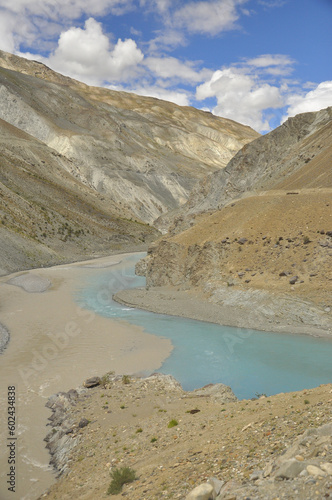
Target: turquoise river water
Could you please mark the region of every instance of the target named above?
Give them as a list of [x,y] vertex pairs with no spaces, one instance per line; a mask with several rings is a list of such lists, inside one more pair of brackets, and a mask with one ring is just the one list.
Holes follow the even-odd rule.
[[82,306],[104,316],[125,321],[142,327],[149,333],[170,339],[174,347],[172,352],[159,371],[163,373],[173,375],[182,385],[185,390],[191,390],[212,383],[221,382],[230,386],[238,399],[248,399],[260,394],[272,395],[274,394],[312,388],[332,381],[332,340],[303,335],[281,334],[227,327],[204,322],[153,313],[123,306],[112,300],[112,295],[120,289],[142,287],[145,283],[145,279],[134,274],[135,263],[145,254],[136,254],[125,258],[121,266],[114,266],[108,269],[101,269],[97,275],[88,278],[77,295],[76,300]]

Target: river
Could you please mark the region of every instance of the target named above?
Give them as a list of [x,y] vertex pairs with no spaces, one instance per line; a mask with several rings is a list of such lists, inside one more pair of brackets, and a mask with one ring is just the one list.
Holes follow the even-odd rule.
[[[314,387],[332,380],[332,340],[301,335],[277,334],[225,327],[208,323],[152,313],[122,306],[112,300],[112,295],[121,289],[144,286],[145,279],[134,275],[134,265],[142,254],[118,255],[111,263],[65,266],[30,271],[32,274],[47,277],[53,284],[49,291],[38,294],[28,294],[17,287],[8,285],[5,278],[1,279],[0,294],[1,320],[11,333],[10,343],[0,356],[1,423],[0,478],[0,500],[34,500],[55,481],[54,473],[48,465],[49,457],[43,440],[48,431],[47,422],[50,412],[44,407],[48,397],[53,393],[77,387],[87,377],[113,370],[117,372],[149,374],[158,366],[160,372],[171,374],[180,381],[184,389],[189,390],[211,383],[221,382],[230,386],[238,398],[250,398],[260,394],[272,394]],[[9,469],[8,461],[10,450],[6,445],[9,441],[7,393],[8,387],[15,386],[16,396],[16,493],[9,492],[6,482]],[[73,322],[80,327],[80,336],[69,340],[68,345],[56,349],[49,341],[58,332],[62,332]],[[37,354],[39,361],[32,374],[31,368]],[[44,364],[40,357],[46,353],[48,357]],[[170,340],[174,347],[170,355]]]

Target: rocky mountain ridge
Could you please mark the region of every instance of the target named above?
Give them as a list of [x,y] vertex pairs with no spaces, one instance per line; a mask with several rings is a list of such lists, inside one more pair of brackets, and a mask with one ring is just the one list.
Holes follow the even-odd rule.
[[188,227],[198,214],[219,209],[236,199],[253,195],[266,191],[273,190],[321,189],[332,185],[332,170],[329,166],[332,158],[332,147],[330,139],[332,132],[332,107],[316,112],[306,113],[290,118],[280,127],[246,145],[231,159],[226,168],[221,171],[212,173],[200,182],[194,189],[185,205],[175,214],[170,213],[161,218],[160,225],[168,226],[175,218],[175,226],[172,230],[178,232]]

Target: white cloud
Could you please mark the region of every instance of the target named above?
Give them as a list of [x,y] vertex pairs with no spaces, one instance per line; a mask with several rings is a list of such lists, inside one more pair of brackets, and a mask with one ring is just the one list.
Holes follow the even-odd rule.
[[259,72],[276,77],[281,76],[288,76],[293,72],[294,68],[295,61],[287,55],[281,54],[263,54],[265,55],[260,55],[255,58],[245,60],[244,67],[249,67]]
[[197,83],[202,81],[212,75],[212,71],[206,70],[205,69],[199,70],[195,70],[195,63],[190,61],[182,62],[178,59],[173,57],[149,57],[145,59],[144,64],[153,74],[159,78],[166,79],[192,83]]
[[140,0],[139,5],[140,3],[140,7],[142,7],[147,10],[152,11],[156,11],[163,14],[169,11],[173,3],[173,0]]
[[319,84],[315,89],[310,91],[304,95],[293,95],[289,97],[287,102],[289,106],[287,115],[283,119],[284,122],[288,117],[301,113],[316,111],[323,109],[327,107],[332,106],[332,81],[326,81]]
[[231,68],[227,68],[215,72],[210,80],[197,87],[196,94],[197,100],[204,100],[207,98],[215,97],[217,101],[217,105],[212,109],[214,114],[235,120],[243,124],[248,125],[259,131],[266,131],[270,129],[268,121],[264,116],[264,111],[270,108],[280,108],[283,104],[283,99],[279,88],[264,82],[246,72],[245,69]]
[[185,46],[187,43],[186,39],[183,33],[179,30],[168,28],[159,34],[149,42],[149,53],[158,55],[162,52],[166,51],[170,51],[180,46]]
[[124,12],[133,7],[133,0],[94,0],[92,3],[91,0],[5,0],[1,0],[1,7],[17,14],[21,13],[37,15],[51,19],[61,19],[65,17],[73,19],[77,19],[83,14],[98,16],[108,12],[119,14]]
[[107,36],[103,33],[101,24],[92,18],[89,18],[85,23],[84,29],[73,27],[61,34],[59,40],[57,48],[49,58],[43,61],[54,69],[67,75],[93,85],[100,85],[104,81],[112,82],[121,80],[123,81],[134,76],[139,70],[138,66],[142,61],[144,57],[142,52],[138,48],[134,40],[130,39],[123,40],[119,39],[116,44],[112,46]]
[[255,58],[246,60],[246,65],[253,66],[258,68],[262,68],[278,66],[288,66],[294,64],[294,60],[289,57],[289,56],[281,54],[265,54],[259,56]]
[[3,14],[1,12],[0,19],[0,48],[5,51],[10,52],[14,52],[17,45],[15,42],[14,32],[16,24],[16,20],[15,16],[9,13]]
[[41,51],[47,51],[53,48],[50,41],[58,37],[62,30],[69,28],[73,20],[78,19],[82,16],[101,16],[107,13],[117,15],[121,15],[127,11],[135,8],[134,4],[134,0],[63,0],[1,0],[0,13],[0,26],[1,30],[0,39],[0,49],[12,52],[19,51],[22,47],[33,46],[36,48],[40,47]]
[[173,22],[175,26],[185,28],[188,32],[215,35],[223,31],[233,29],[235,28],[235,24],[240,15],[237,9],[238,5],[246,2],[248,0],[216,0],[212,1],[189,2],[174,13]]

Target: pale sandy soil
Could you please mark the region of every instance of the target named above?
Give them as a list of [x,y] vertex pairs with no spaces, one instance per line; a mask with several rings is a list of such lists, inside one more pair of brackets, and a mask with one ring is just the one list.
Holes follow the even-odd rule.
[[[117,255],[93,261],[34,270],[0,278],[0,304],[1,322],[10,333],[10,340],[1,357],[0,379],[1,399],[1,443],[7,439],[7,411],[6,395],[8,386],[16,386],[17,434],[17,455],[19,475],[16,495],[9,497],[15,499],[34,499],[54,481],[54,473],[48,468],[49,456],[43,440],[48,431],[46,426],[50,411],[44,407],[48,397],[61,390],[67,390],[80,384],[83,379],[113,370],[117,374],[148,373],[159,368],[172,349],[170,341],[145,333],[141,328],[108,319],[82,309],[74,302],[74,293],[79,289],[82,278],[92,276],[102,268],[117,264],[124,256]],[[1,447],[0,498],[8,499],[5,478],[7,470],[7,450]]]

